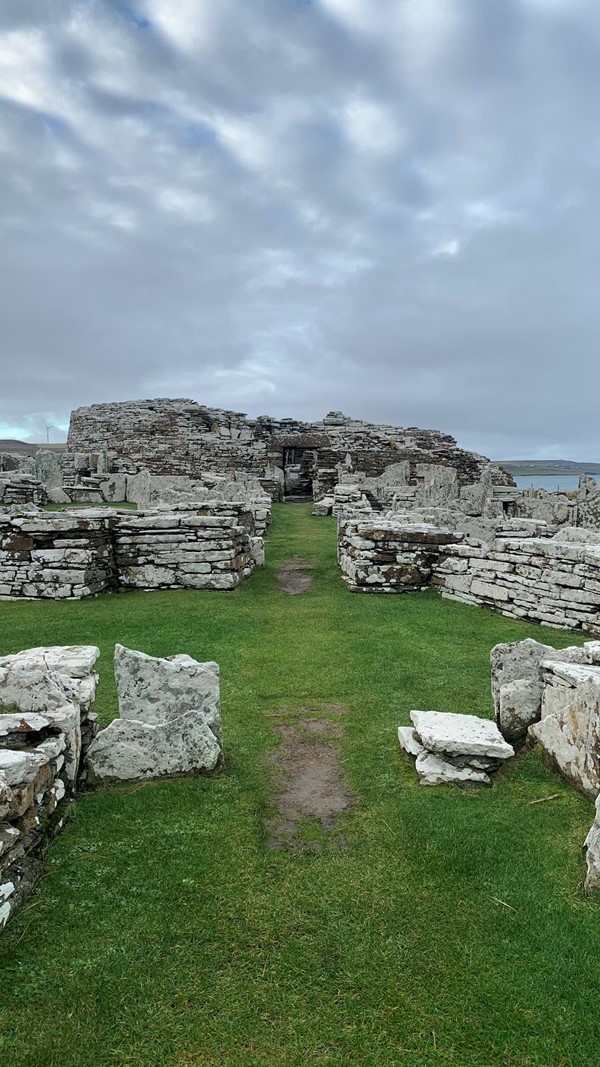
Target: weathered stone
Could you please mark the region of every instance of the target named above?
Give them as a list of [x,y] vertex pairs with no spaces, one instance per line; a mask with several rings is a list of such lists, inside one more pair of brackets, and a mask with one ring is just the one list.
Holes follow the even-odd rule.
[[213,771],[219,763],[221,752],[219,743],[205,716],[195,711],[188,711],[165,722],[153,724],[129,719],[116,719],[97,735],[88,752],[88,765],[91,782],[104,784],[143,779]]
[[409,713],[418,738],[428,751],[444,756],[475,756],[504,760],[514,755],[514,749],[504,739],[493,721],[469,715],[432,711],[420,711],[414,710]]
[[460,768],[431,752],[422,751],[416,758],[416,769],[420,779],[420,784],[424,786],[436,786],[446,784],[466,785],[470,784],[487,785],[491,784],[489,776],[483,771],[474,769],[468,766]]
[[511,743],[516,743],[525,739],[529,726],[540,718],[542,691],[541,681],[533,678],[520,678],[500,686],[499,695],[498,726],[505,739]]
[[574,686],[560,686],[545,685],[541,720],[529,727],[529,736],[540,744],[566,778],[594,800],[600,791],[600,668],[590,667],[588,676]]
[[12,655],[0,657],[0,667],[12,667],[24,670],[56,672],[74,678],[85,678],[90,675],[100,654],[99,647],[86,645],[76,646],[42,646],[28,649]]
[[197,712],[204,717],[217,738],[221,738],[220,697],[220,673],[218,664],[214,662],[199,663],[187,655],[177,655],[165,658],[156,658],[118,644],[115,648],[115,669],[120,717],[152,724],[165,723],[189,711]]
[[410,756],[416,757],[425,751],[416,734],[414,728],[400,726],[398,729],[398,738],[401,748]]
[[596,812],[594,821],[586,838],[583,846],[587,872],[584,886],[587,894],[592,895],[596,893],[600,888],[600,795],[596,800],[595,804]]

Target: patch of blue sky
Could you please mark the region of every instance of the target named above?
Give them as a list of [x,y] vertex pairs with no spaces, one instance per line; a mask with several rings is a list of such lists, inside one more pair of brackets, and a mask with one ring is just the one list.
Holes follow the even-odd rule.
[[41,121],[48,132],[55,135],[64,134],[68,129],[68,125],[66,121],[55,115],[44,113],[41,116]]
[[151,25],[151,21],[146,17],[138,13],[133,6],[121,0],[111,0],[112,6],[119,16],[126,21],[140,29],[148,29]]
[[216,129],[208,123],[196,122],[185,125],[185,131],[188,137],[199,144],[210,145],[215,144],[219,138]]

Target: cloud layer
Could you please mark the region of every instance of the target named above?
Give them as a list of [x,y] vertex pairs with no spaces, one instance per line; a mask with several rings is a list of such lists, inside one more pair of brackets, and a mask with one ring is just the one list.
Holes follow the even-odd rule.
[[377,421],[439,427],[488,455],[600,459],[597,399],[600,382],[599,191],[600,5],[590,0],[201,0],[4,0],[0,13],[1,380],[0,435],[45,437],[46,425],[65,426],[72,407],[94,402],[155,396],[190,396],[203,403],[257,413],[315,418],[334,408]]

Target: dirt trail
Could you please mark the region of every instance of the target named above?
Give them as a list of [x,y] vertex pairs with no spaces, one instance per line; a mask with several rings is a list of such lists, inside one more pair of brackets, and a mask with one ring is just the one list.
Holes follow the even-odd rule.
[[[318,842],[302,841],[300,834],[299,819],[315,818],[326,831],[333,831],[337,828],[339,817],[350,810],[352,797],[345,784],[341,767],[339,742],[344,736],[344,723],[321,717],[316,713],[298,709],[273,713],[275,729],[282,742],[272,753],[273,782],[278,815],[264,821],[268,836],[265,847],[273,849],[288,848],[320,849],[322,845]],[[346,709],[327,704],[322,711],[329,715],[343,715]],[[343,839],[337,838],[334,843],[343,844]]]
[[300,557],[294,557],[280,565],[277,576],[279,588],[290,595],[297,595],[308,591],[312,588],[313,582],[312,575],[305,572],[312,570],[312,564]]

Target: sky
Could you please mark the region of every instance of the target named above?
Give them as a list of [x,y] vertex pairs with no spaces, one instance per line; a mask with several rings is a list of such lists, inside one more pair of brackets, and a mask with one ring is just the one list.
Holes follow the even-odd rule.
[[600,460],[600,9],[599,0],[1,0],[0,22],[0,437],[63,440],[71,408],[92,403],[158,397],[189,397],[209,406],[313,421],[333,409],[371,421],[440,429],[491,458],[560,458]]

